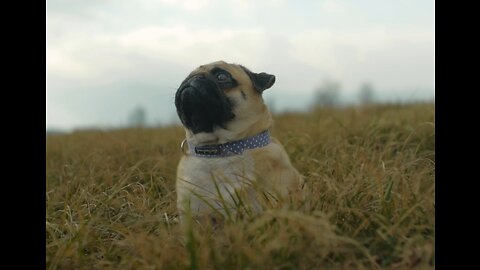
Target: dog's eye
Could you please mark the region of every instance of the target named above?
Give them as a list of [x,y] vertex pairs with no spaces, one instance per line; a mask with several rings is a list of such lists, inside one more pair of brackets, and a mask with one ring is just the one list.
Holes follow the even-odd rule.
[[220,74],[219,72],[216,76],[217,80],[221,82],[224,81],[228,80],[229,78],[230,77],[226,74],[222,72]]

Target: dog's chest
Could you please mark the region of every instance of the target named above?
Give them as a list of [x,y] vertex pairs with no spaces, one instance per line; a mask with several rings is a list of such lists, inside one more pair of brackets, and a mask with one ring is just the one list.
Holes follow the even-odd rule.
[[182,170],[178,172],[177,186],[181,189],[193,189],[195,192],[206,195],[212,192],[216,193],[217,189],[222,190],[230,190],[244,186],[255,180],[254,169],[254,160],[250,153],[245,153],[242,155],[229,157],[215,158],[205,158],[190,156],[183,160],[182,165]]

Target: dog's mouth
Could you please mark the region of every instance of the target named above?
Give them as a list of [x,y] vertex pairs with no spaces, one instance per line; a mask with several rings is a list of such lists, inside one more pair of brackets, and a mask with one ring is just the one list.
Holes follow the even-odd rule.
[[176,92],[175,103],[177,113],[185,127],[191,130],[194,134],[202,132],[212,133],[216,126],[222,127],[236,116],[232,113],[233,105],[231,101],[214,81],[200,75],[201,76],[193,76],[185,80]]

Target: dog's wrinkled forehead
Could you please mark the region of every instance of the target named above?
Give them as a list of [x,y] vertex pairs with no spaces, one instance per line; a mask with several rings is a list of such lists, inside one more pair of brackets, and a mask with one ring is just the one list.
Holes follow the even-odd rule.
[[248,76],[244,70],[240,65],[232,64],[222,61],[218,61],[203,65],[202,65],[197,68],[190,73],[188,77],[199,74],[208,74],[216,71],[221,70],[228,72],[234,79],[242,81],[249,80]]
[[[242,65],[232,64],[222,61],[219,61],[200,66],[189,74],[189,75],[182,83],[182,85],[188,81],[194,76],[199,75],[205,75],[203,76],[214,80],[224,80],[226,76],[232,83],[227,89],[238,88],[238,86],[247,86],[261,94],[264,90],[269,89],[275,82],[275,76],[264,72],[256,73],[251,71]],[[230,76],[223,74],[227,72]]]

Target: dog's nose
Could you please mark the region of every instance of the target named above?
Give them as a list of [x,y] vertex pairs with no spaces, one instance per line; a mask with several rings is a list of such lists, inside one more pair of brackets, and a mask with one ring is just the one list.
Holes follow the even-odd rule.
[[180,92],[191,91],[196,91],[194,90],[200,88],[201,84],[200,81],[206,77],[202,75],[197,75],[188,79],[182,86]]
[[190,82],[190,86],[195,88],[200,89],[202,85],[201,80],[199,79],[195,79]]
[[187,97],[191,97],[191,96],[196,94],[197,91],[196,88],[191,86],[191,84],[189,84],[181,89],[180,93],[179,93],[181,98],[183,99]]
[[189,84],[192,86],[197,88],[201,86],[201,82],[206,78],[204,75],[197,75],[193,77],[189,80]]

